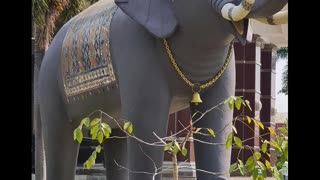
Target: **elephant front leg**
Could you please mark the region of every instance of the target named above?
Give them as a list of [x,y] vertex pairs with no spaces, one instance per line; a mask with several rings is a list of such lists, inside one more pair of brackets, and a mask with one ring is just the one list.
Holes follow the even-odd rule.
[[[207,144],[196,141],[194,141],[196,169],[204,170],[212,173],[206,173],[206,172],[197,170],[197,180],[226,180],[230,179],[229,172],[231,157],[231,148],[227,150],[225,144],[228,136],[232,131],[233,110],[230,110],[226,104],[223,104],[204,115],[199,121],[194,124],[194,127],[199,128],[210,128],[214,130],[216,137],[193,134],[195,139],[215,144]],[[216,84],[205,91],[201,96],[203,103],[199,105],[191,104],[191,112],[194,113],[197,111],[204,112],[222,102],[230,96],[234,95],[235,91],[234,65],[232,61],[228,69],[216,83]],[[193,119],[195,121],[201,114],[197,114]]]
[[[143,91],[134,91],[131,87],[131,92],[125,96],[127,98],[122,97],[123,112],[125,119],[131,121],[133,125],[133,135],[143,141],[148,143],[159,142],[159,139],[152,133],[154,132],[160,137],[166,136],[170,99],[169,92],[166,85],[158,81],[157,83],[153,84],[150,81]],[[161,174],[157,174],[159,170],[156,170],[162,166],[164,155],[164,150],[163,146],[158,146],[146,145],[145,143],[137,141],[135,138],[128,138],[128,160],[129,180],[157,180],[161,179]]]

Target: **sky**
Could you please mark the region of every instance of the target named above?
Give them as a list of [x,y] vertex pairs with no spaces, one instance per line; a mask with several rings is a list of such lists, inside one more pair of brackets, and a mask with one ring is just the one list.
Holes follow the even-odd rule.
[[288,96],[283,94],[284,93],[278,93],[282,86],[282,73],[287,60],[283,59],[279,59],[276,65],[276,106],[277,112],[288,112]]

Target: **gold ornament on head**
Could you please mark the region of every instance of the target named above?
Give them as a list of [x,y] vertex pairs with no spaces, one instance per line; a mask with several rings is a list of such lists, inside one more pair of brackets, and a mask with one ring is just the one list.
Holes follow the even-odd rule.
[[167,41],[166,39],[163,39],[163,43],[164,45],[169,58],[173,66],[176,71],[180,76],[191,88],[194,94],[193,95],[191,102],[196,104],[197,105],[202,102],[199,92],[203,89],[207,88],[212,85],[219,79],[226,69],[229,62],[230,62],[231,58],[232,46],[232,42],[229,47],[229,48],[225,62],[220,70],[210,81],[206,83],[201,85],[200,83],[193,83],[187,79],[178,66],[173,56]]

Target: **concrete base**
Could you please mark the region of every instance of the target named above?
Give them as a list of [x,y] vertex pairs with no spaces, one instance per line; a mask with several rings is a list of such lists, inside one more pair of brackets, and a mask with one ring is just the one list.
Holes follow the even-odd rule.
[[[78,167],[76,170],[76,174],[75,180],[106,180],[105,171],[105,169],[102,164],[96,164],[92,169],[88,170],[81,168],[83,167]],[[178,164],[180,165],[179,166],[187,167],[179,169],[179,180],[196,180],[196,177],[195,166],[194,162],[183,162]],[[170,170],[163,172],[162,176],[162,180],[172,180],[172,162],[167,161],[163,161],[163,169],[170,168]],[[230,180],[251,180],[251,178],[249,177],[244,177],[234,176],[236,177],[231,177]],[[266,178],[266,180],[275,180],[275,178]],[[32,174],[32,180],[35,180],[35,176],[36,175]]]

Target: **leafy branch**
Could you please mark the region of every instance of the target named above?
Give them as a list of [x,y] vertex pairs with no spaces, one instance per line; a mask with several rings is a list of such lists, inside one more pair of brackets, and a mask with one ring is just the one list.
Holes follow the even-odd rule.
[[[264,125],[259,121],[248,116],[242,115],[235,117],[233,121],[228,122],[223,128],[215,132],[212,128],[200,127],[193,127],[194,123],[200,120],[207,113],[223,104],[227,104],[232,111],[235,107],[238,111],[242,107],[246,107],[251,110],[249,101],[245,100],[242,97],[234,96],[229,97],[229,98],[203,113],[198,111],[193,114],[191,118],[194,118],[196,114],[200,114],[200,117],[194,120],[187,126],[183,126],[181,122],[183,129],[176,133],[166,137],[159,137],[154,131],[153,134],[159,141],[153,142],[147,142],[137,137],[133,134],[134,130],[133,125],[131,122],[123,120],[124,122],[123,126],[120,125],[118,120],[117,120],[101,110],[97,110],[91,113],[81,121],[79,126],[73,132],[74,138],[78,143],[82,143],[83,136],[82,131],[84,126],[89,130],[92,140],[97,140],[99,144],[92,153],[88,160],[84,163],[84,167],[88,169],[95,165],[96,154],[101,152],[101,145],[105,139],[111,138],[112,130],[110,126],[102,121],[102,115],[105,115],[116,123],[119,129],[123,131],[126,135],[126,137],[116,137],[119,138],[132,138],[146,145],[155,146],[161,146],[172,156],[173,168],[173,176],[175,180],[177,180],[179,167],[177,160],[177,155],[179,152],[183,156],[187,156],[188,152],[186,146],[186,142],[191,141],[196,141],[211,145],[225,145],[226,149],[230,149],[232,147],[240,148],[238,155],[237,162],[230,165],[229,173],[239,170],[242,175],[246,175],[251,174],[251,177],[255,180],[264,180],[267,176],[268,170],[278,180],[283,179],[283,175],[281,169],[283,165],[288,159],[288,155],[287,136],[278,137],[274,140],[268,141],[263,139],[263,136],[270,134],[276,135],[275,131],[270,127],[266,128],[270,131],[262,135],[242,140],[237,135],[236,123],[242,123],[252,131],[255,129],[248,125],[252,123],[257,127],[263,130],[265,129]],[[194,138],[192,135],[197,134],[204,136],[208,136],[215,138],[217,134],[223,132],[225,128],[231,124],[232,122],[232,131],[227,138],[226,143],[211,143]],[[272,167],[269,161],[262,156],[263,153],[270,157],[270,155],[267,150],[268,145],[276,149],[277,153],[282,155],[280,161],[278,161],[276,166]],[[254,148],[244,144],[244,142],[257,137],[261,139],[262,144],[260,150],[255,150]],[[247,159],[245,163],[239,158],[239,154],[244,149],[248,149],[252,152],[252,156]],[[156,167],[154,162],[153,162],[155,170],[153,173],[148,173],[153,175],[153,179],[157,175],[166,171],[161,168]],[[91,121],[90,116],[97,112],[100,112],[100,118],[95,118]],[[183,132],[187,132],[182,141],[179,142],[177,138]],[[131,170],[115,162],[119,167],[127,169],[131,172]],[[142,152],[152,161],[154,161],[147,154],[146,155],[140,146]],[[226,172],[205,172],[215,174],[224,173]],[[204,171],[206,170],[196,169],[198,171]],[[148,172],[134,172],[137,173],[146,173]]]

